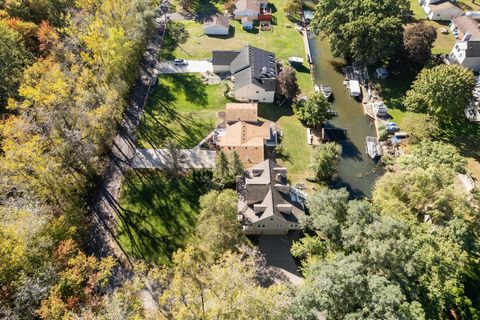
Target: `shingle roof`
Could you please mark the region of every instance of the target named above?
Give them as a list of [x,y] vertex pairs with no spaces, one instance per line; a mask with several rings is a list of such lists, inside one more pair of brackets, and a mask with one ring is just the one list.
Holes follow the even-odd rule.
[[444,0],[435,3],[431,3],[429,6],[431,10],[435,13],[438,13],[445,10],[453,9],[459,12],[460,13],[464,11],[453,3],[448,0]]
[[472,35],[470,39],[472,41],[479,41],[480,39],[480,32],[479,23],[475,20],[472,18],[465,15],[452,19],[453,24],[457,27],[461,34],[462,34],[461,37],[467,33],[469,33]]
[[256,12],[260,12],[260,8],[259,3],[257,0],[237,0],[235,3],[235,8],[234,13],[246,10],[250,10]]
[[225,119],[226,123],[240,120],[250,122],[256,122],[258,119],[258,105],[251,103],[228,103],[226,106]]
[[275,91],[276,87],[277,68],[276,64],[275,55],[271,52],[251,46],[246,46],[240,50],[240,52],[231,64],[231,72],[235,75],[234,84],[236,89],[241,88],[249,84],[253,83],[261,87],[267,91]]
[[238,56],[239,52],[240,51],[234,51],[230,50],[226,51],[220,51],[216,50],[212,52],[212,64],[215,65],[222,65],[224,66],[231,65],[232,61]]
[[259,221],[274,215],[290,222],[298,222],[302,219],[304,214],[302,205],[292,200],[289,193],[289,188],[287,184],[287,169],[280,166],[271,160],[266,160],[245,171],[243,183],[239,191],[239,211],[251,222]]
[[480,41],[468,41],[467,44],[467,49],[465,52],[465,56],[468,57],[480,57]]
[[229,19],[227,16],[217,13],[217,14],[211,17],[204,22],[204,26],[223,26],[221,27],[229,28]]

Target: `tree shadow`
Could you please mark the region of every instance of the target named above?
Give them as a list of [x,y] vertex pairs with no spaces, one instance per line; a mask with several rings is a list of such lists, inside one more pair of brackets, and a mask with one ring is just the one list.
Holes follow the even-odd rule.
[[258,106],[258,114],[261,118],[272,121],[273,122],[277,122],[281,117],[286,116],[291,116],[293,115],[293,111],[290,105],[286,101],[283,105],[279,105],[275,103],[259,103]]
[[209,191],[211,184],[211,172],[202,170],[189,172],[186,176],[176,179],[169,178],[160,170],[132,170],[126,175],[122,193],[121,210],[122,221],[119,227],[119,236],[127,249],[133,255],[156,263],[165,264],[170,264],[172,253],[182,247],[191,235],[195,226],[197,213],[199,209],[199,197]]

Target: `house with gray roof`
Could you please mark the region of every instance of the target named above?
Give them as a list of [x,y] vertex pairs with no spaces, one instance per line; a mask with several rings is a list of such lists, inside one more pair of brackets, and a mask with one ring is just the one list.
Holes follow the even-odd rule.
[[245,171],[243,176],[237,184],[238,202],[238,218],[246,235],[277,235],[286,234],[290,231],[298,230],[302,230],[304,226],[305,218],[303,199],[297,192],[288,185],[287,180],[287,169],[280,166],[271,160],[265,160],[252,167]]
[[218,74],[230,74],[233,79],[235,100],[242,102],[249,102],[254,101],[271,103],[274,101],[276,86],[276,81],[278,74],[277,69],[277,65],[274,53],[248,45],[237,51],[212,51],[212,57],[213,71]]
[[459,64],[478,73],[480,70],[480,30],[478,22],[469,16],[464,15],[453,19],[450,27],[458,39],[449,55],[447,59],[447,63]]

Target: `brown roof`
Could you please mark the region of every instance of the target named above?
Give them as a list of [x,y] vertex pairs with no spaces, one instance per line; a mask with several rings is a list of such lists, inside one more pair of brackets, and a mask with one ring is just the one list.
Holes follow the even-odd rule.
[[454,9],[458,11],[463,13],[463,10],[457,6],[453,3],[447,0],[446,0],[430,4],[429,6],[431,10],[435,13],[450,9]]
[[480,30],[478,22],[472,18],[465,15],[452,19],[452,21],[456,27],[457,27],[459,32],[461,33],[460,38],[464,38],[462,37],[467,33],[473,34],[472,35],[470,39],[476,41],[480,40]]
[[264,146],[264,140],[267,140],[271,138],[270,121],[253,123],[243,121],[239,121],[231,125],[227,125],[226,130],[226,134],[218,138],[218,144],[222,146],[223,145],[234,146]]
[[227,28],[229,28],[229,18],[221,14],[218,13],[205,21],[204,25],[207,26],[221,26]]
[[226,106],[225,122],[229,122],[238,121],[240,120],[250,122],[255,122],[258,120],[258,116],[257,112],[258,108],[257,104],[247,103],[228,103]]

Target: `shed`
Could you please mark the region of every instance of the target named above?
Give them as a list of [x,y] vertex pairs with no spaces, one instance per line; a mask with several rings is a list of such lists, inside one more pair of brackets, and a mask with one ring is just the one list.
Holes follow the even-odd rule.
[[288,61],[291,66],[302,66],[304,61],[303,58],[299,57],[291,56],[293,57],[289,57]]
[[430,20],[451,20],[464,14],[463,10],[456,5],[452,2],[448,0],[442,0],[434,3],[430,3],[426,8],[426,12]]
[[205,34],[210,35],[228,35],[229,33],[229,18],[221,14],[217,14],[209,18],[205,21],[203,26],[204,32]]
[[246,29],[250,30],[254,28],[253,27],[254,18],[249,16],[241,19],[242,25],[243,28]]

